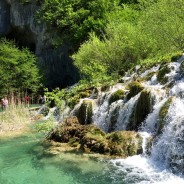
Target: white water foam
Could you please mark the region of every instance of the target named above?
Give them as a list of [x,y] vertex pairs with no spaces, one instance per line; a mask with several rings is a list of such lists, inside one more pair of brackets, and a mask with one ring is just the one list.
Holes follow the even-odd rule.
[[119,159],[111,160],[111,162],[114,166],[118,168],[119,172],[125,173],[126,175],[124,182],[127,184],[131,183],[132,184],[176,184],[174,183],[180,184],[184,184],[184,178],[181,177],[173,174],[167,170],[163,169],[159,169],[161,168],[154,166],[157,165],[148,158],[144,157],[141,155],[137,155],[135,156],[129,157],[126,159]]

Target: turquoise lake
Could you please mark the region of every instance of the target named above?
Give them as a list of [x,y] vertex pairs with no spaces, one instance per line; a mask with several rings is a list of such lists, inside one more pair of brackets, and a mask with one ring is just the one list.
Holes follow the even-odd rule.
[[94,158],[90,158],[81,154],[67,153],[62,153],[57,155],[49,154],[44,151],[44,147],[40,144],[42,137],[33,134],[17,137],[0,139],[0,184],[138,184],[165,183],[171,183],[175,182],[184,183],[184,180],[170,173],[153,169],[148,163],[146,159],[139,156],[131,157],[127,159],[107,160],[98,159]]

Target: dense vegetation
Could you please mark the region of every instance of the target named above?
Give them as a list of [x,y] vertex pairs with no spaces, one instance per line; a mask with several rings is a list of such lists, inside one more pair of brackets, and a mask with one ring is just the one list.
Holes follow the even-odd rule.
[[[38,21],[47,24],[54,45],[60,45],[66,43],[70,45],[71,53],[75,66],[79,69],[82,79],[77,86],[75,86],[70,94],[67,89],[60,92],[60,97],[65,99],[66,93],[69,98],[76,92],[91,85],[97,85],[108,81],[112,82],[119,78],[119,74],[136,66],[137,64],[148,65],[163,61],[167,61],[170,56],[174,53],[181,52],[184,45],[184,24],[183,20],[184,14],[184,1],[180,0],[90,0],[68,0],[64,1],[56,0],[37,0],[33,2],[39,3],[40,8],[36,15]],[[0,86],[2,91],[6,89],[10,90],[19,88],[35,90],[38,86],[38,72],[36,68],[34,55],[24,49],[21,51],[16,48],[13,43],[9,43],[3,40],[1,50],[3,54],[1,57],[2,63],[6,63],[6,67],[1,66],[2,78]],[[29,0],[18,0],[22,3],[33,3]],[[16,71],[12,73],[10,65],[16,66]],[[55,98],[56,90],[51,96]],[[28,70],[25,68],[32,68]]]
[[102,39],[95,34],[91,34],[89,40],[82,44],[77,53],[73,55],[75,61],[75,65],[79,68],[85,78],[87,75],[88,80],[100,79],[100,75],[102,76],[117,73],[122,69],[126,70],[138,64],[153,61],[157,62],[163,57],[169,54],[183,50],[184,39],[182,18],[184,14],[181,9],[184,5],[184,1],[168,0],[158,0],[158,2],[152,3],[146,3],[142,1],[138,6],[124,6],[124,8],[112,13],[108,23],[105,29],[106,35],[104,35]]
[[37,15],[40,20],[46,22],[51,27],[53,32],[55,31],[59,34],[57,38],[54,43],[57,44],[61,42],[68,42],[72,44],[72,48],[76,49],[80,44],[88,38],[90,32],[93,31],[99,36],[104,35],[104,29],[106,25],[108,20],[108,16],[109,12],[111,12],[115,10],[117,4],[116,0],[111,1],[109,0],[69,0],[65,1],[51,0],[45,0],[40,10]]
[[1,77],[0,84],[0,96],[9,94],[7,93],[22,92],[27,92],[25,91],[35,92],[40,86],[40,77],[36,62],[36,58],[35,57],[28,49],[24,48],[21,50],[17,47],[13,41],[9,41],[5,39],[1,39],[0,42],[0,79]]

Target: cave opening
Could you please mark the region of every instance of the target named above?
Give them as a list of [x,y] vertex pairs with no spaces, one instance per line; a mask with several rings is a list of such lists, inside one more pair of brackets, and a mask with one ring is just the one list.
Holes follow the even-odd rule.
[[36,52],[36,35],[33,33],[31,31],[28,27],[20,28],[21,27],[16,28],[18,27],[12,27],[10,33],[6,35],[6,38],[10,40],[14,40],[16,44],[20,49],[24,48],[28,48],[29,50],[35,54]]

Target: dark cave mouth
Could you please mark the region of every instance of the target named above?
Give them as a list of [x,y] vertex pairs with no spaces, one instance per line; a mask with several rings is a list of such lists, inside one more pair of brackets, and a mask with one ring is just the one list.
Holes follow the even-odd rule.
[[14,40],[16,44],[20,49],[24,48],[28,48],[29,50],[35,54],[36,50],[36,36],[31,32],[29,28],[26,27],[22,28],[12,27],[10,32],[6,36],[7,39],[10,40]]

